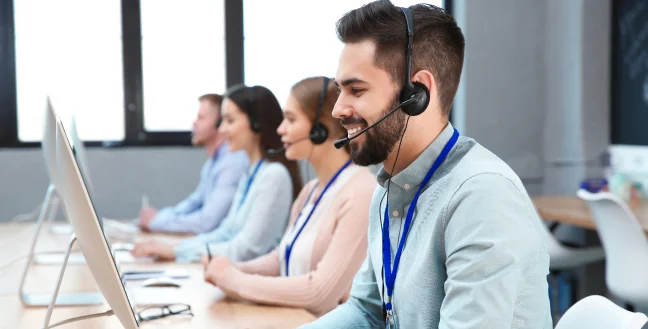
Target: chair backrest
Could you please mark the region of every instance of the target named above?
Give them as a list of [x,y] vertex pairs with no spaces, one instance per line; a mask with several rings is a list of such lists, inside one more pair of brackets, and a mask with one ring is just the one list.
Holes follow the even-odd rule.
[[558,323],[555,329],[607,329],[611,328],[620,329],[641,329],[644,324],[648,321],[648,317],[641,313],[635,313],[625,310],[604,297],[596,295],[592,295],[581,300],[567,310]]
[[546,234],[547,238],[547,243],[548,251],[550,258],[550,270],[561,268],[564,262],[563,259],[566,253],[566,249],[554,235],[551,231],[547,225],[544,221],[541,226],[542,230]]
[[[602,248],[584,248],[574,249],[564,246],[556,237],[549,227],[547,222],[543,221],[540,226],[546,237],[547,246],[550,260],[550,270],[556,270],[558,271],[571,269],[577,267],[593,262],[598,261],[604,258]],[[537,218],[541,218],[540,213]]]
[[646,299],[643,295],[648,289],[648,242],[644,230],[627,204],[614,194],[607,192],[591,193],[581,189],[576,193],[580,198],[586,201],[591,214],[596,224],[597,230],[605,251],[606,261],[606,282],[611,292],[621,298],[634,303],[635,298]]

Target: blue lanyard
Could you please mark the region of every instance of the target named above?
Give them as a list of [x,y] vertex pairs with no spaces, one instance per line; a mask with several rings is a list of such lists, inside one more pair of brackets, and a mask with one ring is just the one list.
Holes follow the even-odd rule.
[[455,129],[452,137],[444,147],[442,151],[433,164],[425,176],[418,189],[408,209],[404,226],[404,233],[399,243],[395,257],[393,271],[391,265],[391,247],[389,233],[389,199],[385,208],[385,218],[382,230],[383,252],[383,263],[385,275],[385,284],[387,292],[387,302],[384,307],[390,314],[392,309],[391,299],[393,292],[395,281],[402,252],[413,218],[415,207],[421,192],[424,187],[428,183],[435,172],[447,157],[449,152],[457,142],[459,135],[458,131]]
[[[292,249],[299,236],[309,221],[319,203],[328,189],[335,181],[342,172],[350,165],[352,161],[350,160],[345,163],[329,181],[315,202],[306,219],[300,228],[290,244],[286,246],[285,255],[285,262],[286,276],[289,276],[289,262],[291,254]],[[297,220],[300,218],[303,210],[310,200],[311,197],[317,186],[315,186],[311,191],[308,198],[304,204],[297,218]],[[294,227],[293,225],[293,232],[296,227],[296,222]]]
[[248,194],[249,190],[258,171],[260,167],[264,161],[263,159],[260,159],[257,163],[252,173],[248,179],[247,184],[242,197],[238,206],[237,210],[240,209],[244,202]]

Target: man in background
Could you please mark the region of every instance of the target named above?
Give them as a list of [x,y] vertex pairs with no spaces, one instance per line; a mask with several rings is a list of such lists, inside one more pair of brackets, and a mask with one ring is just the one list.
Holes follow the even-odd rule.
[[203,166],[200,175],[200,181],[195,191],[177,205],[159,210],[159,211],[144,204],[139,214],[139,224],[141,228],[149,231],[198,234],[210,231],[217,227],[228,212],[240,178],[249,166],[247,157],[243,151],[229,152],[224,138],[218,131],[218,126],[220,122],[220,108],[223,97],[217,94],[206,94],[199,98],[200,105],[197,117],[193,124],[192,143],[205,148],[209,158]]

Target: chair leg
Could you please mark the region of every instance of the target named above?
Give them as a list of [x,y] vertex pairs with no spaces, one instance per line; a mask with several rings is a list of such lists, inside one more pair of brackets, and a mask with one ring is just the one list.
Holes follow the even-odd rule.
[[549,291],[549,296],[551,311],[553,317],[559,317],[558,307],[559,303],[559,286],[557,278],[558,274],[556,271],[550,271],[550,274],[548,275]]
[[579,297],[579,289],[578,280],[576,276],[572,274],[570,278],[571,290],[571,303],[570,307],[574,305],[579,300],[578,295]]
[[557,276],[557,290],[558,294],[557,305],[557,312],[562,316],[569,307],[570,299],[571,297],[569,277],[569,273],[565,271],[560,271]]

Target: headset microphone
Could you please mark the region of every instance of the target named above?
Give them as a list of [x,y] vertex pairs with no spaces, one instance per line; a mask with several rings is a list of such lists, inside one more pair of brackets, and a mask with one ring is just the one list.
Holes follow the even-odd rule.
[[[322,77],[323,79],[322,89],[320,95],[313,124],[309,136],[303,137],[296,140],[289,144],[288,147],[296,143],[306,140],[310,139],[314,145],[318,145],[322,144],[327,140],[328,136],[328,130],[326,126],[322,123],[319,120],[325,102],[327,97],[327,93],[329,85],[330,79],[327,77]],[[274,155],[279,154],[286,151],[287,147],[283,147],[278,149],[270,149],[266,152],[270,155]]]
[[276,149],[271,149],[267,150],[267,154],[272,155],[276,155],[286,151],[287,148],[295,144],[312,138],[313,135],[310,135],[305,137],[299,138],[296,140],[290,143],[289,144],[287,147],[283,147]]
[[276,155],[281,153],[285,151],[287,149],[284,147],[276,149],[268,149],[267,152],[268,155]]
[[358,133],[351,137],[346,137],[338,140],[334,142],[334,146],[339,149],[345,146],[352,140],[358,137],[377,125],[384,120],[390,116],[395,112],[402,107],[418,102],[419,100],[414,95],[414,97],[405,101],[401,103],[395,108],[393,109],[381,118],[371,125],[365,128]]

